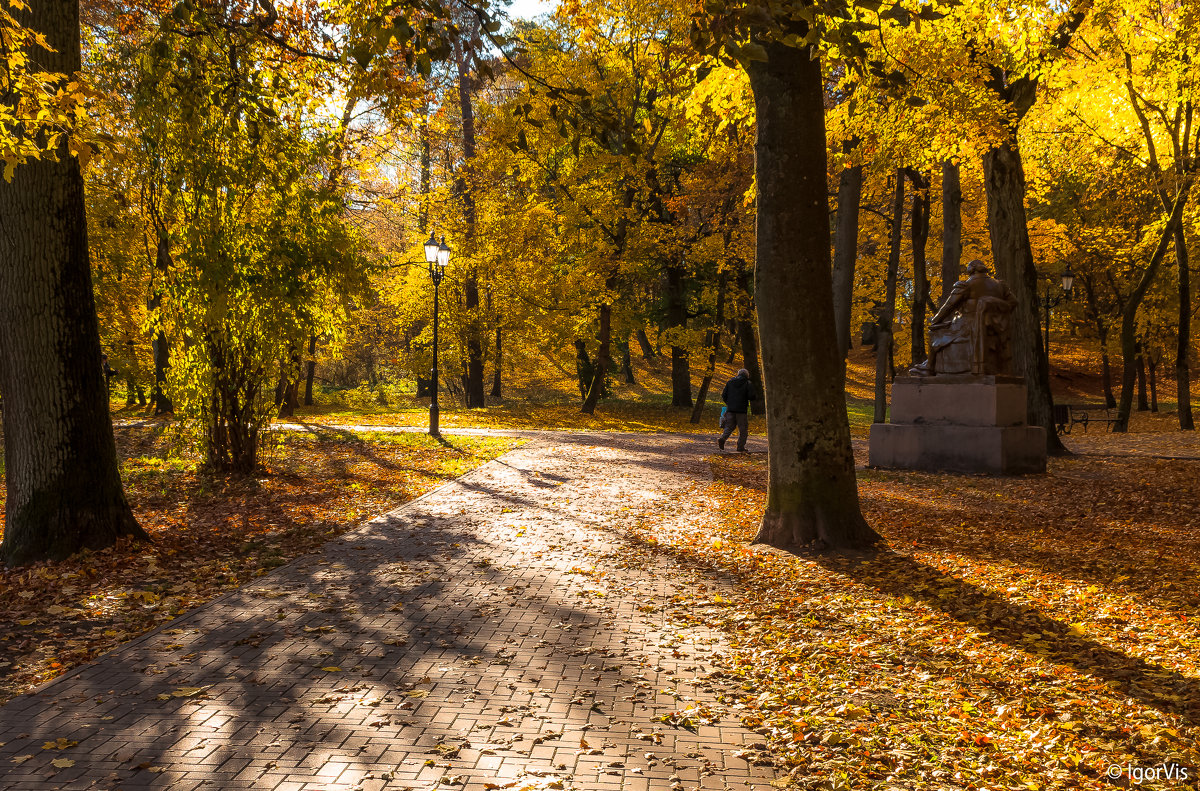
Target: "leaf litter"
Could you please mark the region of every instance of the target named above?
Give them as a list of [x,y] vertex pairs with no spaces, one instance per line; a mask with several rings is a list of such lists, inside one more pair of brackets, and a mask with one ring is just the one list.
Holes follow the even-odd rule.
[[[1158,778],[1143,780],[1139,788],[1180,788],[1180,770],[1193,782],[1200,767],[1200,591],[1194,586],[1200,566],[1200,461],[1154,458],[1152,438],[1141,440],[1141,455],[1127,455],[1128,438],[1121,438],[1120,455],[1052,458],[1048,475],[1000,478],[893,471],[863,471],[858,478],[864,514],[888,542],[884,550],[858,555],[793,554],[751,545],[764,510],[766,470],[762,455],[711,457],[712,483],[697,484],[687,496],[709,504],[705,514],[682,523],[665,509],[639,514],[630,532],[646,551],[685,557],[706,577],[727,582],[697,586],[689,602],[677,596],[672,611],[728,633],[734,654],[708,656],[713,678],[735,685],[720,702],[765,739],[738,754],[745,761],[775,763],[793,788],[1099,789],[1112,787],[1110,767],[1163,768]],[[1107,445],[1092,440],[1088,452],[1103,453]]]

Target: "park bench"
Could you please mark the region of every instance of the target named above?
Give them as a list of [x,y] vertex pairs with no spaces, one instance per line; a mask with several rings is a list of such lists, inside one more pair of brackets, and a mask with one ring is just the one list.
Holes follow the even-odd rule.
[[1058,435],[1069,434],[1074,425],[1082,424],[1085,434],[1090,423],[1095,422],[1104,422],[1109,429],[1118,421],[1117,411],[1102,404],[1054,404],[1054,422]]

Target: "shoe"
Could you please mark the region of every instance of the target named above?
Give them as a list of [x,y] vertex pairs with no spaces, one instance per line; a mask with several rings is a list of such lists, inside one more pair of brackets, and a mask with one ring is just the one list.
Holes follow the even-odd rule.
[[740,447],[736,450],[740,453],[748,453],[747,449],[743,447]]
[[719,448],[719,449],[724,450],[725,445],[725,441],[723,438],[719,438],[717,443]]

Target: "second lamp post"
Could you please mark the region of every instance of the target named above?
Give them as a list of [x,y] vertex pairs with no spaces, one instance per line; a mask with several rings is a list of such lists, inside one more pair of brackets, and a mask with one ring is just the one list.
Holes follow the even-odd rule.
[[433,436],[439,436],[438,375],[438,339],[439,317],[439,286],[450,258],[451,250],[447,245],[443,236],[440,243],[431,232],[430,239],[423,244],[425,258],[434,287],[433,364],[431,375],[431,401],[429,411],[429,433]]
[[1050,311],[1065,299],[1070,299],[1072,295],[1074,276],[1068,263],[1061,277],[1061,292],[1056,296],[1051,294],[1050,280],[1048,279],[1044,296],[1040,302],[1044,312],[1044,345],[1047,361],[1049,358]]

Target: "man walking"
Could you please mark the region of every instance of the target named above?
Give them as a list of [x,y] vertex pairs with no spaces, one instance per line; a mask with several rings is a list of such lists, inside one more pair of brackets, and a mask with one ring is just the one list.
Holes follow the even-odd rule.
[[757,399],[747,370],[743,368],[738,371],[736,376],[725,384],[722,394],[722,399],[726,406],[726,413],[723,433],[718,441],[719,448],[723,450],[726,442],[736,427],[739,432],[737,446],[738,452],[745,452],[748,433],[748,413],[749,402]]

